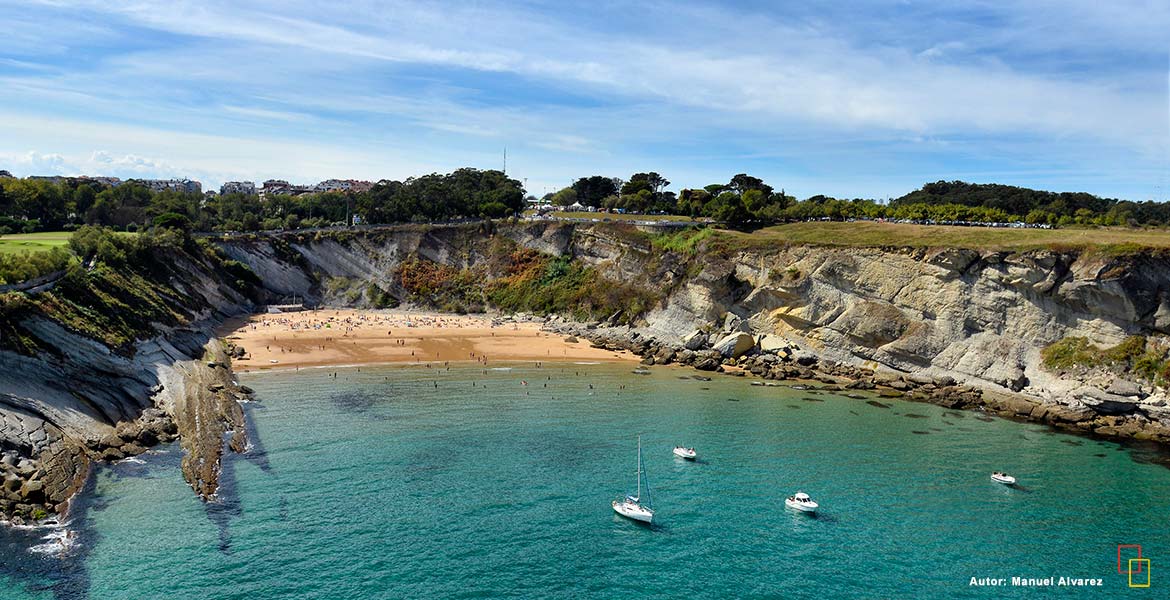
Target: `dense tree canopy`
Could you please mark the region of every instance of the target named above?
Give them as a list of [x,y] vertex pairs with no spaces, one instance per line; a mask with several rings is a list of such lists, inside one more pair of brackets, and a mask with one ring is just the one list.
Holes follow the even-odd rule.
[[501,217],[520,212],[525,205],[522,184],[498,171],[464,168],[445,175],[430,174],[400,182],[383,180],[366,193],[326,192],[296,196],[276,195],[262,199],[256,195],[232,194],[206,196],[202,194],[170,191],[154,192],[132,181],[113,187],[79,177],[59,180],[0,178],[0,233],[60,229],[88,224],[135,230],[148,226],[161,218],[169,224],[186,224],[198,231],[276,229],[344,223],[352,215],[354,222],[379,223],[434,221],[465,217]]
[[576,194],[576,199],[580,204],[590,207],[599,207],[606,198],[617,194],[619,190],[618,180],[598,175],[593,176],[580,178],[573,184],[572,188]]
[[[445,175],[435,173],[400,181],[382,180],[367,192],[324,192],[296,196],[210,195],[169,191],[154,192],[133,181],[113,187],[85,178],[44,179],[0,177],[0,233],[54,230],[92,224],[136,231],[160,220],[199,231],[251,230],[326,226],[348,222],[371,223],[422,222],[468,217],[500,217],[518,213],[524,208],[524,191],[520,183],[499,171],[464,168]],[[997,222],[1022,221],[1033,224],[1066,225],[1170,225],[1170,203],[1120,201],[1081,193],[1057,193],[997,184],[976,184],[957,181],[930,183],[887,204],[867,199],[839,199],[817,194],[800,202],[757,177],[740,172],[726,182],[673,192],[666,190],[671,181],[653,171],[635,173],[626,180],[600,175],[579,178],[570,186],[544,197],[557,206],[581,205],[628,212],[676,214],[710,218],[742,228],[788,221],[815,219],[887,219],[944,222]]]

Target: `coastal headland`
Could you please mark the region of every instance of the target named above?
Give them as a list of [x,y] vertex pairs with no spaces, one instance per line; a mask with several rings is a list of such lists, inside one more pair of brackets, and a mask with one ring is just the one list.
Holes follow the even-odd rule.
[[[671,364],[834,391],[868,403],[895,396],[1035,422],[1090,435],[1170,444],[1170,291],[1170,258],[1161,249],[1125,246],[957,247],[778,243],[771,232],[748,234],[702,228],[661,230],[628,224],[488,221],[466,223],[194,237],[172,230],[133,237],[98,229],[86,232],[87,262],[36,289],[0,294],[0,516],[26,522],[64,511],[94,462],[119,460],[176,438],[185,450],[184,476],[200,498],[216,497],[223,454],[247,451],[245,413],[238,404],[251,393],[234,379],[234,370],[273,370],[386,363],[469,361],[639,361],[645,366]],[[265,307],[292,302],[322,309],[269,314]]]
[[261,314],[231,319],[216,331],[220,335],[246,351],[233,360],[236,372],[309,367],[391,363],[480,362],[568,360],[585,361],[638,361],[638,357],[626,351],[615,351],[591,346],[588,341],[541,331],[543,319],[509,316],[459,315],[393,310],[322,309],[274,314]]

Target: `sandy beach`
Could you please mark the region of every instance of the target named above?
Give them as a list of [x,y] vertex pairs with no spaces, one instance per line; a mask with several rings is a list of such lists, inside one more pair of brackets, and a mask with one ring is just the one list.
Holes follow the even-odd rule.
[[232,362],[235,370],[245,372],[257,370],[342,365],[359,365],[384,363],[479,362],[578,360],[597,361],[636,361],[638,357],[626,352],[619,353],[591,347],[587,341],[570,342],[561,336],[540,331],[539,323],[494,323],[490,317],[473,315],[452,315],[384,310],[364,310],[327,309],[279,314],[260,314],[229,320],[217,333],[244,348],[247,355]]

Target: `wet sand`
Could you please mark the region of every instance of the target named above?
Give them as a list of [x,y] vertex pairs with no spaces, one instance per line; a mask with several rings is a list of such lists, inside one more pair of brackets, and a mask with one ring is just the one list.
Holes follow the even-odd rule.
[[244,348],[248,355],[232,360],[235,371],[389,363],[478,362],[484,364],[508,361],[578,360],[583,361],[636,361],[637,357],[627,352],[620,353],[591,347],[587,341],[567,342],[563,336],[542,332],[538,323],[506,323],[494,325],[489,317],[410,312],[390,310],[317,310],[280,314],[261,314],[230,320],[218,330],[218,334]]

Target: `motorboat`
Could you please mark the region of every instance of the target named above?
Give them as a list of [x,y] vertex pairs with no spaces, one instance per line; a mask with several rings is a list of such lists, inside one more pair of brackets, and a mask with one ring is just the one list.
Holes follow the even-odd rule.
[[678,457],[688,460],[696,460],[697,457],[697,453],[694,448],[689,448],[681,446],[676,446],[673,450],[673,454]]
[[1016,478],[1005,473],[996,471],[991,474],[991,480],[1005,485],[1012,485],[1016,484]]
[[642,463],[641,444],[639,435],[638,442],[637,467],[637,493],[633,495],[627,495],[612,501],[613,510],[620,515],[640,522],[651,523],[654,513],[651,500],[649,483],[647,478],[645,496],[643,500],[642,481],[644,471]]
[[791,496],[785,499],[786,506],[805,512],[814,513],[820,506],[811,499],[809,495],[803,492],[798,492]]

